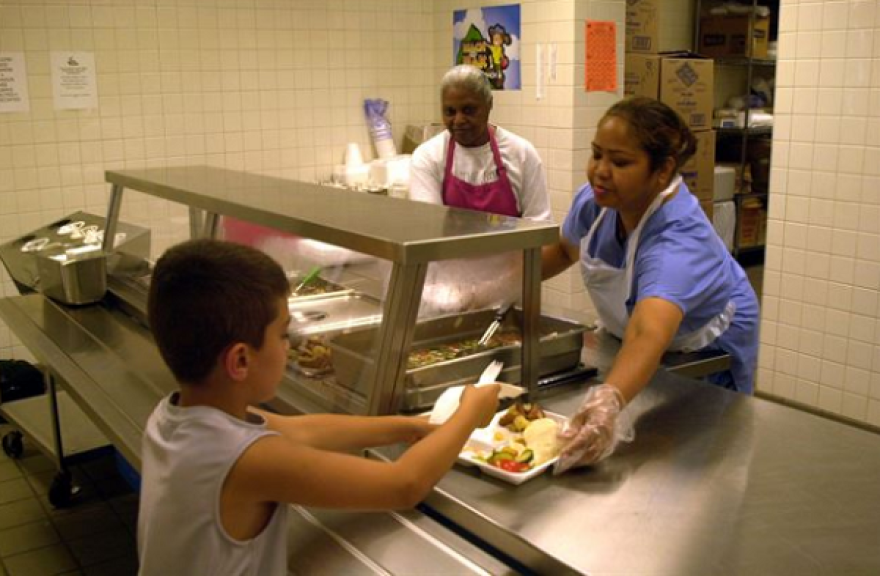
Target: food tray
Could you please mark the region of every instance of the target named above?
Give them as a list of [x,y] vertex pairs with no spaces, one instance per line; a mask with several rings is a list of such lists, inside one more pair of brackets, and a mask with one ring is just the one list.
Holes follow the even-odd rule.
[[[475,382],[490,360],[504,361],[505,368],[497,380],[513,383],[520,383],[521,345],[515,344],[480,351],[470,355],[446,360],[426,366],[405,369],[405,389],[401,405],[401,410],[414,411],[427,409],[447,387]],[[371,380],[377,327],[337,335],[330,343],[333,356],[333,364],[338,383],[364,395],[368,394],[366,387]],[[539,325],[539,372],[541,376],[572,368],[579,363],[584,326],[570,321],[542,315]],[[494,318],[493,309],[465,314],[438,318],[417,324],[412,350],[459,341],[479,338]],[[516,331],[521,324],[521,310],[512,310],[498,332]]]
[[[488,427],[481,429],[475,430],[457,459],[458,464],[468,467],[476,467],[485,474],[515,485],[521,484],[538,476],[554,465],[558,458],[557,456],[525,472],[510,472],[497,467],[476,458],[475,452],[484,452],[488,453],[509,443],[514,434],[498,424],[499,421],[506,411],[500,411],[495,416]],[[561,427],[567,420],[563,415],[545,411],[545,417],[552,419]],[[500,439],[496,439],[496,434],[500,435]]]

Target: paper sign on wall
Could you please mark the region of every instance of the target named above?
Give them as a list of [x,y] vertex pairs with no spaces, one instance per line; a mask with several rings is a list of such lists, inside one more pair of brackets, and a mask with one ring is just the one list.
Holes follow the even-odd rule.
[[52,80],[55,109],[93,109],[98,107],[95,60],[92,52],[51,52]]
[[600,91],[613,92],[617,90],[616,34],[616,23],[612,21],[586,21],[586,29],[585,88],[587,92]]
[[25,61],[23,53],[13,52],[0,52],[0,112],[29,112],[29,101]]

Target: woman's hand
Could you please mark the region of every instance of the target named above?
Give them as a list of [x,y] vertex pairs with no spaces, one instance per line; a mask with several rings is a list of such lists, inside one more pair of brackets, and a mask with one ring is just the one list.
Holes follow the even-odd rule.
[[595,464],[611,455],[620,441],[629,442],[634,438],[633,426],[621,426],[618,417],[625,404],[623,396],[617,388],[609,384],[602,384],[590,388],[577,412],[564,426],[558,437],[564,444],[554,468],[554,475],[560,474],[571,468]]

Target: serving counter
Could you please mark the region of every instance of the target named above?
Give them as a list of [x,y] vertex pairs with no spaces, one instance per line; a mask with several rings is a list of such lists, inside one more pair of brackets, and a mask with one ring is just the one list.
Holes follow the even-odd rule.
[[[707,574],[877,574],[880,566],[880,436],[766,401],[729,392],[661,370],[627,409],[636,421],[636,440],[596,468],[573,471],[559,478],[547,473],[517,487],[457,466],[446,475],[418,511],[396,514],[357,514],[298,509],[291,516],[291,564],[301,573],[487,573],[698,575]],[[31,351],[63,380],[68,391],[114,444],[138,468],[141,433],[153,405],[175,386],[144,327],[118,309],[101,305],[79,308],[62,307],[38,294],[0,299],[0,316]],[[542,391],[537,399],[552,412],[571,415],[589,382]],[[401,448],[370,452],[376,458],[395,458]],[[297,399],[279,400],[284,408],[293,408]]]
[[[513,572],[672,575],[783,573],[880,573],[880,436],[661,370],[624,413],[636,420],[636,441],[599,466],[555,477],[547,473],[516,487],[458,466],[449,472],[418,510],[399,514],[334,513],[297,507],[291,517],[290,566],[298,573],[411,573],[502,574]],[[556,239],[556,227],[432,206],[208,168],[180,168],[107,174],[114,188],[105,237],[112,237],[125,187],[190,205],[193,235],[213,236],[219,215],[234,216],[390,261],[392,269],[382,299],[371,392],[360,407],[367,413],[393,412],[403,393],[406,355],[415,331],[418,302],[429,262],[515,250],[521,253],[523,310],[522,380],[548,411],[572,415],[591,379],[549,388],[537,388],[540,246]],[[28,349],[62,382],[66,391],[134,467],[140,469],[139,445],[147,418],[158,401],[176,387],[144,324],[127,305],[138,295],[119,288],[97,306],[67,307],[36,294],[0,299],[0,316]],[[327,411],[327,398],[305,393],[289,373],[270,407],[287,414]],[[668,356],[664,362],[680,374],[695,375],[726,368],[726,357]],[[587,334],[584,360],[602,369],[615,354],[615,341]],[[369,451],[371,458],[396,458],[402,447]],[[341,400],[329,408],[345,410],[356,407]]]

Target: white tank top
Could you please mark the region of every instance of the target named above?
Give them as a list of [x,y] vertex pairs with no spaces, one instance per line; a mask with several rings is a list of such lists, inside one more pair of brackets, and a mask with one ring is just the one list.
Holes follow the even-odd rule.
[[278,434],[267,429],[264,419],[253,415],[254,422],[245,422],[212,407],[178,407],[176,393],[161,400],[148,421],[142,445],[142,478],[138,524],[138,547],[141,576],[205,575],[267,576],[287,574],[287,505],[278,505],[269,523],[259,535],[248,541],[234,540],[223,528],[220,515],[220,499],[222,486],[233,465],[247,448],[260,437]]

